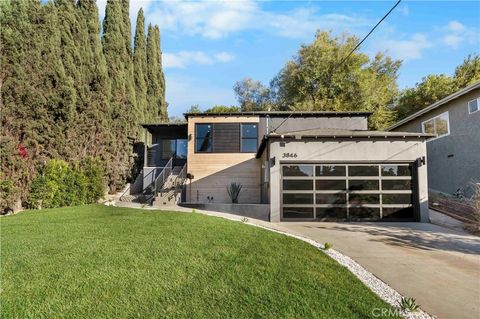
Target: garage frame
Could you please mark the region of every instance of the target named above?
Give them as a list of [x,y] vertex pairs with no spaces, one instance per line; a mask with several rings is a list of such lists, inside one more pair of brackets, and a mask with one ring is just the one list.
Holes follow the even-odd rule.
[[[416,207],[415,203],[416,187],[416,165],[412,162],[327,162],[289,161],[280,163],[281,175],[280,198],[281,220],[286,221],[328,220],[395,221],[411,221],[416,219]],[[326,173],[321,171],[325,169],[330,170]]]

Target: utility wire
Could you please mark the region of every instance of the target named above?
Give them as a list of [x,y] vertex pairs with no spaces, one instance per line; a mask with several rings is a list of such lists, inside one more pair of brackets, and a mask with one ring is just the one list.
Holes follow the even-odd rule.
[[[361,45],[374,31],[390,14],[400,3],[403,0],[398,0],[392,8],[380,19],[377,23],[368,33],[349,53],[346,57],[341,60],[337,67],[341,66]],[[282,121],[279,125],[272,130],[272,132],[276,132],[276,130],[286,122],[293,114],[293,111],[289,116]]]
[[394,6],[389,10],[369,32],[352,50],[344,59],[343,58],[339,64],[340,65],[348,59],[354,51],[360,47],[360,46],[373,32],[388,16],[400,3],[403,0],[398,0]]

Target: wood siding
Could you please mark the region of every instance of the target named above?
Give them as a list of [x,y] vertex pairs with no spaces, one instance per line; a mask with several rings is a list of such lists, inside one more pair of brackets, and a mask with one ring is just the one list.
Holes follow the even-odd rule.
[[195,123],[259,123],[259,116],[230,117],[232,116],[225,117],[221,116],[215,117],[199,117],[190,116],[188,122],[188,145],[187,168],[188,173],[192,174],[195,178],[187,186],[186,191],[187,195],[186,202],[197,202],[204,203],[208,202],[207,197],[213,197],[213,203],[230,203],[226,188],[232,182],[242,183],[243,187],[242,191],[239,197],[239,203],[260,203],[261,187],[261,161],[255,158],[255,153],[242,153],[238,152],[230,153],[195,153]]
[[240,124],[236,123],[215,123],[213,126],[213,152],[230,153],[240,152]]

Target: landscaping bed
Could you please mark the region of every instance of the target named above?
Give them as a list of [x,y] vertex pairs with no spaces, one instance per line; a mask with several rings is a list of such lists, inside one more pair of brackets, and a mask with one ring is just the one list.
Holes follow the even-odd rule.
[[[265,317],[270,318],[358,318],[379,317],[372,309],[391,309],[388,305],[366,287],[349,271],[311,245],[293,238],[236,222],[198,214],[139,210],[95,205],[27,212],[1,218],[2,317],[92,317],[237,318]],[[384,312],[391,318],[393,312]]]

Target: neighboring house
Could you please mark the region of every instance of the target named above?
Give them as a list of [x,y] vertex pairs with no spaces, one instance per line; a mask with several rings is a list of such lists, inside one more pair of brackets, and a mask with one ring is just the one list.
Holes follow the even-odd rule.
[[[151,134],[152,144],[145,149],[145,163],[143,171],[143,192],[155,195],[154,206],[181,201],[185,206],[237,212],[274,222],[297,220],[339,220],[428,221],[428,200],[427,171],[425,163],[427,134],[413,133],[368,131],[367,122],[371,113],[359,112],[241,112],[237,113],[215,113],[185,114],[186,124],[146,124],[142,126]],[[240,183],[243,187],[239,197],[239,204],[232,204],[226,189],[231,182]]]
[[429,188],[434,191],[452,194],[470,189],[473,182],[480,182],[480,82],[477,82],[411,115],[388,128],[389,131],[397,131],[431,133],[437,136],[427,141],[428,180]]

